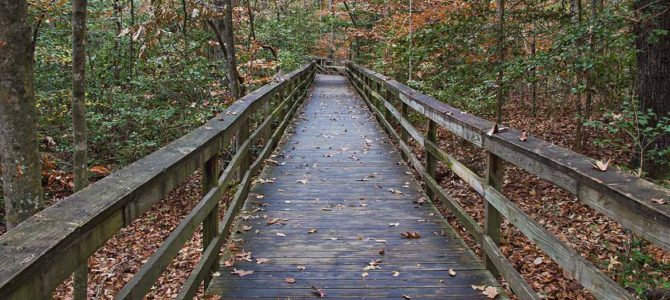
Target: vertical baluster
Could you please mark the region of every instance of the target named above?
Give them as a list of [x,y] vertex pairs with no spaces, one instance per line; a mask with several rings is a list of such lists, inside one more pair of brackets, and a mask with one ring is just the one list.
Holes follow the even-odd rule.
[[[504,171],[503,160],[491,153],[488,153],[487,160],[487,165],[486,178],[487,184],[497,190],[502,192]],[[501,233],[500,231],[501,215],[499,211],[487,201],[485,204],[485,219],[484,230],[486,235],[490,236],[490,237],[496,245],[499,245]],[[486,268],[492,272],[494,276],[498,276],[498,272],[492,261],[487,256],[485,252],[483,254],[483,260]]]
[[[274,98],[274,95],[269,95],[265,97],[263,104],[263,120],[265,121],[269,119],[267,118],[271,118],[271,103]],[[271,135],[272,129],[272,122],[270,119],[269,123],[263,131],[262,137],[263,136],[264,143],[267,143]]]
[[236,151],[245,151],[240,157],[240,162],[238,172],[238,179],[241,180],[249,167],[249,149],[251,148],[251,144],[247,149],[241,149],[243,145],[248,138],[249,134],[249,117],[245,116],[240,125],[238,131],[236,139]]
[[[209,191],[217,185],[218,177],[219,175],[218,152],[204,164],[202,168],[201,182],[203,195],[207,194]],[[219,206],[217,202],[217,204],[202,222],[203,227],[202,246],[204,252],[211,242],[218,234],[219,220],[218,216]],[[205,288],[207,288],[212,278],[211,277],[210,273],[216,270],[216,264],[212,264],[211,272],[207,272],[204,281]],[[217,256],[213,261],[218,261],[218,251],[215,255]]]
[[[427,175],[435,179],[437,163],[437,159],[432,153],[427,150],[428,146],[424,144],[425,158],[425,170]],[[432,119],[428,119],[426,124],[427,128],[426,133],[426,143],[431,142],[437,145],[437,128],[436,124]],[[434,200],[434,193],[429,187],[426,191],[427,196],[432,200]],[[407,105],[403,105],[404,108]]]

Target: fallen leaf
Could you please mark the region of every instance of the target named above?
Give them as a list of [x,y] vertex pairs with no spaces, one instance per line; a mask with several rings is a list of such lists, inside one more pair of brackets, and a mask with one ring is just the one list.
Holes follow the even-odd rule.
[[306,269],[306,267],[301,265],[297,266],[296,269],[299,269],[297,270],[302,271]]
[[486,287],[485,285],[471,285],[472,289],[477,290],[479,290],[484,291]]
[[311,228],[308,230],[308,234],[313,234],[317,232],[319,230],[316,228]]
[[361,274],[361,277],[365,278],[369,276],[369,273],[365,272]]
[[285,280],[286,283],[290,284],[294,284],[296,281],[296,279],[291,277],[286,277]]
[[247,271],[239,269],[233,269],[233,273],[232,271],[231,274],[235,275],[239,275],[237,276],[242,277],[253,274],[255,272],[253,271]]
[[297,182],[303,184],[307,184],[308,181],[305,179],[299,179],[301,180],[296,180]]
[[312,291],[316,296],[320,298],[324,298],[326,297],[326,293],[324,289],[320,289],[315,287],[312,287]]
[[418,232],[414,231],[415,232],[408,232],[410,231],[401,233],[401,237],[402,236],[409,239],[413,239],[420,238],[420,234]]
[[397,195],[399,194],[403,194],[403,192],[399,190],[395,189],[388,189],[389,191],[390,192]]
[[412,299],[411,296],[404,294],[401,296],[405,299],[410,300]]
[[522,131],[521,136],[520,135],[519,140],[523,142],[527,141],[528,137],[528,135],[527,131],[523,130],[525,131]]
[[283,233],[279,232],[278,232],[277,231],[276,236],[283,237],[287,236]]
[[493,126],[487,133],[488,136],[492,136],[493,134],[498,133],[498,126],[496,122]]
[[381,249],[377,252],[381,255],[385,255],[385,249]]
[[654,198],[650,200],[654,203],[664,205],[662,204],[667,204],[667,203],[664,199],[660,198]]
[[240,228],[244,231],[250,231],[253,227],[254,226],[250,226],[244,225]]
[[589,162],[593,167],[601,171],[601,172],[605,172],[606,171],[611,160],[611,159],[606,160],[608,161],[603,161],[597,160],[595,165]]
[[215,272],[211,274],[213,275],[211,276],[216,277],[218,277],[222,274],[219,272]]
[[448,274],[452,277],[456,276],[456,272],[452,269],[451,268],[448,270]]
[[543,261],[542,257],[538,257],[532,262],[536,265],[538,265],[542,263]]
[[110,174],[111,173],[108,169],[103,166],[95,166],[91,168],[90,167],[90,171],[95,174],[99,176],[106,176]]
[[389,227],[398,227],[400,223],[389,223]]
[[490,299],[494,299],[499,293],[496,287],[489,286],[484,289],[483,293],[485,295]]
[[261,264],[266,263],[270,261],[270,259],[264,258],[257,258],[256,261],[257,264]]
[[233,257],[232,257],[228,258],[228,259],[224,261],[224,266],[228,267],[232,267],[234,264],[235,258]]
[[396,271],[394,271],[392,272],[393,276],[394,277],[396,277],[400,276],[400,272]]

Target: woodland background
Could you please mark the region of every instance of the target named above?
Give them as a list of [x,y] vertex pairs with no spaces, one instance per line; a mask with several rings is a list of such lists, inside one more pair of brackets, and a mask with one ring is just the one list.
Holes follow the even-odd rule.
[[[88,164],[91,180],[99,179],[172,141],[225,109],[238,95],[230,89],[229,60],[223,52],[217,20],[223,19],[222,2],[232,2],[232,27],[241,92],[252,90],[304,64],[306,56],[326,56],[358,62],[462,110],[520,129],[545,140],[601,160],[611,159],[613,166],[668,186],[670,116],[654,113],[637,92],[639,34],[644,31],[649,41],[668,44],[668,29],[653,22],[669,23],[669,1],[561,0],[557,1],[359,0],[302,1],[294,0],[247,0],[211,2],[196,0],[90,0],[87,7],[85,117],[88,128]],[[653,291],[670,289],[670,255],[636,237],[552,185],[513,167],[505,176],[505,192],[512,200],[635,294],[645,298]],[[72,4],[64,0],[29,0],[28,14],[34,51],[34,88],[37,124],[46,206],[74,192],[72,93]],[[196,178],[155,207],[91,258],[89,296],[103,297],[114,294],[169,233],[198,198]],[[506,224],[502,249],[533,287],[549,298],[572,299],[593,298],[510,225]],[[197,235],[165,276],[155,295],[171,295],[199,254]],[[440,181],[481,223],[484,206],[448,171],[440,169]],[[446,132],[440,132],[441,145],[474,169],[483,171],[484,156]],[[65,298],[72,291],[70,282],[56,292]],[[125,251],[125,244],[143,245]],[[161,225],[151,224],[154,219],[164,220]]]

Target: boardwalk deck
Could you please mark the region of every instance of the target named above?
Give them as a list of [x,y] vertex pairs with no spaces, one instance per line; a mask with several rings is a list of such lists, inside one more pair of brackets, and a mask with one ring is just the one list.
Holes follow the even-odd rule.
[[[293,130],[280,146],[275,159],[280,165],[267,165],[259,178],[274,179],[274,183],[258,183],[252,188],[232,238],[240,248],[237,252],[250,252],[253,259],[236,261],[234,267],[223,267],[224,262],[230,255],[222,257],[220,275],[215,277],[207,290],[208,294],[222,295],[226,299],[259,298],[315,298],[313,287],[323,289],[329,298],[401,298],[405,295],[415,299],[487,299],[480,291],[472,289],[471,285],[500,286],[474,253],[466,247],[432,204],[419,205],[414,202],[424,197],[418,183],[413,179],[395,147],[390,142],[362,100],[355,93],[344,76],[317,75],[313,94],[294,121]],[[233,268],[255,272],[243,277],[231,274]],[[409,239],[400,235],[407,231],[420,233],[420,238]],[[372,262],[377,260],[377,269],[363,270]],[[275,218],[282,219],[277,224],[267,225]],[[269,259],[266,263],[258,264],[256,259]],[[456,276],[450,276],[449,269],[455,270]],[[294,283],[287,282],[287,278],[295,279]]]

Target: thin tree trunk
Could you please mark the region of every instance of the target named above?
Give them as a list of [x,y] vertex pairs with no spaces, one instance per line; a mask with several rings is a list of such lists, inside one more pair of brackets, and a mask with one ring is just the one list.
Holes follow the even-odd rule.
[[37,30],[34,35],[34,39],[27,21],[27,4],[25,0],[0,0],[0,58],[0,125],[0,160],[2,165],[3,193],[5,205],[5,221],[8,228],[12,228],[44,207],[41,179],[40,158],[37,137],[37,117],[35,107],[34,86],[33,82],[34,46]]
[[226,50],[226,64],[229,81],[229,88],[234,98],[237,99],[243,96],[240,83],[240,77],[237,68],[236,54],[234,43],[233,18],[233,6],[231,0],[223,0],[222,3],[224,7],[224,12],[225,14],[222,22],[219,22],[219,31],[221,32]]
[[[635,23],[637,56],[636,92],[639,97],[642,111],[652,110],[658,118],[670,115],[670,85],[667,80],[670,76],[670,37],[656,35],[654,39],[649,37],[661,30],[670,31],[670,0],[657,1],[651,0],[639,0],[634,2],[634,9],[640,9],[643,15],[640,22]],[[662,158],[645,162],[643,170],[651,177],[659,179],[670,174],[670,166],[663,164]],[[666,134],[653,142],[650,149],[661,150],[670,148],[670,134]],[[665,160],[670,160],[667,156]]]
[[[135,58],[134,51],[134,42],[133,38],[134,34],[129,34],[129,68],[129,81],[132,81],[133,77],[134,69],[134,62]],[[135,24],[135,11],[134,0],[129,0],[130,6],[130,24],[131,28],[133,28]]]
[[505,38],[504,24],[505,12],[505,0],[498,0],[498,64],[497,62],[498,69],[498,73],[496,81],[497,87],[496,115],[496,123],[501,124],[502,122],[503,104],[505,99],[504,84],[503,80],[504,78],[504,72],[503,67],[505,56],[505,44],[504,46]]
[[120,59],[118,54],[122,53],[121,52],[121,46],[120,35],[122,31],[122,7],[118,0],[114,0],[113,5],[114,14],[113,15],[116,27],[115,39],[114,43],[114,48],[117,55],[114,55],[114,81],[118,83],[120,80]]
[[[85,113],[85,95],[86,83],[85,79],[86,57],[86,20],[87,0],[73,0],[72,43],[72,110],[74,157],[73,167],[74,175],[74,191],[76,192],[82,189],[88,185],[87,148],[87,133]],[[88,268],[87,262],[85,262],[74,272],[74,282],[73,295],[75,300],[83,300],[87,298],[87,290]]]

